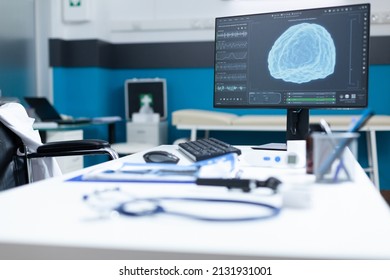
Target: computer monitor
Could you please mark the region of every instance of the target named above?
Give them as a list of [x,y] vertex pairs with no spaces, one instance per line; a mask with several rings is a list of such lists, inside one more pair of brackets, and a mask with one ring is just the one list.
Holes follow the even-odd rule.
[[309,109],[318,108],[363,108],[368,106],[368,74],[370,15],[370,4],[353,5],[256,14],[216,18],[215,37],[214,108],[272,108],[287,109],[287,140],[297,140],[306,139],[309,125]]

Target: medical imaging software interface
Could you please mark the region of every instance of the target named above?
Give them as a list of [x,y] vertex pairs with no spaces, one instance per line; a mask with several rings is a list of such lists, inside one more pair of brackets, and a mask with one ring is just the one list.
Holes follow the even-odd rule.
[[215,48],[214,107],[296,108],[358,108],[367,106],[369,19],[369,4],[356,5],[250,15],[216,18]]

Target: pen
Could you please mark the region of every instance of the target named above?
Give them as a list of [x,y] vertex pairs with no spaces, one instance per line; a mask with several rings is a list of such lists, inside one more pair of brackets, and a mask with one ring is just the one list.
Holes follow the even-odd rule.
[[355,123],[348,131],[349,132],[356,132],[360,130],[374,114],[374,112],[370,109],[366,109],[361,116]]
[[[327,171],[331,166],[334,161],[341,156],[345,148],[350,144],[353,139],[354,138],[347,138],[342,141],[334,151],[323,163],[320,167],[319,172],[319,178],[322,179],[322,178]],[[361,116],[356,122],[348,131],[349,132],[356,132],[365,125],[368,120],[374,115],[374,112],[370,109],[366,109]]]

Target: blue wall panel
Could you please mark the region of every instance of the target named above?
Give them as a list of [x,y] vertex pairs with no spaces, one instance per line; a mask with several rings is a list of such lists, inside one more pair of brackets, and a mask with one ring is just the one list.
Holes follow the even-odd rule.
[[[118,115],[124,118],[124,83],[126,79],[139,78],[152,78],[157,77],[167,79],[168,103],[168,120],[170,124],[172,111],[188,108],[213,110],[213,68],[149,69],[112,69],[88,67],[74,68],[66,68],[54,67],[54,103],[60,112],[71,115],[92,117],[97,116]],[[369,105],[378,114],[390,114],[390,65],[375,65],[370,67],[369,98]],[[234,144],[260,144],[270,142],[283,141],[284,133],[226,132],[216,132],[212,135]],[[382,189],[390,189],[390,172],[386,169],[390,164],[390,150],[388,143],[390,143],[390,133],[381,131],[378,136],[379,159]],[[238,114],[285,114],[285,110],[233,109],[218,109],[221,111]],[[86,131],[86,137],[95,138],[107,138],[106,129],[102,127],[94,127]],[[359,114],[362,110],[312,110],[311,114]],[[170,125],[169,134],[169,141],[173,142],[176,138],[188,137],[189,133],[185,131],[179,131]],[[117,141],[125,141],[125,127],[123,122],[117,125]],[[360,144],[361,159],[362,165],[367,161],[364,155],[366,148],[362,138]]]

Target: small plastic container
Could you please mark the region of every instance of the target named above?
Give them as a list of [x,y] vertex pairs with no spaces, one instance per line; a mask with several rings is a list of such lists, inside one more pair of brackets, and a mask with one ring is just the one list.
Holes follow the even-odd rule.
[[316,178],[316,182],[323,183],[336,183],[354,180],[354,173],[356,167],[357,145],[358,133],[334,133],[332,134],[314,133],[310,136],[313,138],[313,170]]

